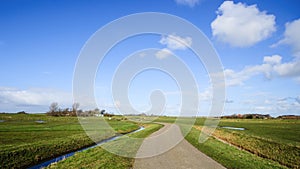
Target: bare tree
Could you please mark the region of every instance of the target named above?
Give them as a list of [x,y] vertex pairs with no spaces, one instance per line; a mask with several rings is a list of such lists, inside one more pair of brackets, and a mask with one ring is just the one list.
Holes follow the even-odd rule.
[[76,115],[78,109],[80,105],[80,104],[76,102],[74,103],[73,103],[72,107],[73,115]]

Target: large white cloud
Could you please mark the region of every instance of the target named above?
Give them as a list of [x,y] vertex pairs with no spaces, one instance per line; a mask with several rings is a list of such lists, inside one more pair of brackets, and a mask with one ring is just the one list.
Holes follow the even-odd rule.
[[180,5],[186,5],[190,7],[193,7],[199,3],[199,0],[175,0],[176,3]]
[[218,9],[217,13],[217,17],[211,24],[212,32],[214,37],[221,41],[229,44],[235,47],[245,47],[250,46],[269,37],[272,33],[276,31],[275,22],[275,16],[267,14],[265,11],[259,11],[256,5],[252,5],[248,6],[246,4],[240,3],[234,4],[234,1],[224,1]]
[[292,49],[293,47],[293,52],[295,56],[300,58],[300,19],[298,19],[291,22],[287,23],[286,23],[285,27],[286,27],[284,34],[284,38],[276,44],[275,45],[275,46],[281,44],[286,44],[291,45]]
[[291,77],[296,79],[300,78],[300,60],[295,60],[288,62],[282,63],[282,57],[278,55],[275,55],[271,56],[265,56],[263,60],[263,63],[259,65],[246,66],[245,68],[240,71],[236,71],[229,69],[224,70],[226,81],[227,86],[231,86],[240,85],[244,84],[245,81],[256,75],[263,74],[266,78],[270,79],[277,76],[278,77]]

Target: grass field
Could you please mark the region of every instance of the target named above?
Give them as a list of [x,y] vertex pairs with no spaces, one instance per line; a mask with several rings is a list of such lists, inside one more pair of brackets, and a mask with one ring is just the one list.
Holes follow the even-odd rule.
[[[228,168],[240,169],[263,168],[300,168],[300,120],[263,119],[222,119],[212,137],[202,144],[198,142],[200,132],[205,120],[204,118],[197,118],[193,128],[185,137],[191,144],[223,165]],[[44,160],[94,144],[89,137],[87,137],[76,117],[53,117],[36,114],[32,115],[0,114],[0,146],[1,150],[0,154],[1,168],[23,168],[40,162]],[[49,168],[77,168],[80,166],[84,168],[131,168],[134,159],[120,156],[108,152],[104,149],[110,149],[111,152],[124,152],[124,156],[133,156],[141,144],[141,140],[128,143],[128,138],[124,137],[115,141],[105,144],[103,148],[99,147],[78,153],[74,156],[52,166]],[[140,126],[135,123],[127,121],[119,117],[115,117],[108,123],[119,133],[126,133],[136,129]],[[130,134],[133,137],[144,138],[161,127],[161,125],[149,123],[145,125],[146,129],[137,133]],[[172,123],[177,119],[174,117],[159,117],[154,121]],[[117,134],[116,132],[99,132],[101,137],[99,139],[107,138]],[[187,118],[182,118],[181,123],[181,129],[185,132],[186,128],[186,124],[191,121]],[[245,128],[245,130],[240,131],[221,128],[223,126]],[[217,139],[220,139],[235,146],[233,146],[222,142]]]
[[[219,126],[225,126],[242,127],[246,129],[247,130],[241,131],[235,131],[237,132],[246,134],[250,136],[268,139],[279,143],[288,144],[296,146],[300,146],[300,120],[276,119],[265,119],[267,120],[261,119],[222,119],[220,123],[219,122]],[[233,131],[231,130],[223,130],[226,131]]]
[[[208,141],[203,144],[198,143],[199,135],[205,120],[204,118],[197,118],[194,127],[186,137],[187,140],[201,151],[205,153],[228,168],[243,168],[247,169],[252,168],[300,168],[300,120],[263,119],[222,119],[219,124],[219,126],[215,131],[213,135],[215,137],[225,141],[242,149],[240,150],[234,147],[219,141],[211,137]],[[176,118],[174,117],[160,117],[155,121],[168,122],[174,122]],[[237,130],[223,129],[223,126],[244,128],[246,129],[241,131]],[[185,131],[184,122],[183,120],[182,130]]]
[[[94,143],[85,133],[78,121],[77,117],[53,117],[40,114],[22,115],[24,114],[0,114],[0,154],[1,168],[22,168],[33,165],[50,158],[94,144]],[[119,133],[126,133],[138,129],[138,125],[134,123],[126,121],[114,120],[114,118],[107,122]],[[112,136],[116,134],[115,132],[104,133],[100,133],[104,131],[99,131],[99,133],[104,139]]]
[[254,154],[244,151],[237,149],[234,147],[223,143],[211,137],[205,142],[203,143],[199,143],[198,140],[200,132],[200,130],[195,129],[197,128],[192,128],[192,129],[186,137],[186,140],[196,147],[198,149],[212,158],[227,168],[232,169],[273,169],[288,168],[284,166],[283,166],[278,163],[268,159],[261,158]]
[[262,120],[254,119],[250,120],[245,119],[241,120],[222,120],[218,126],[226,126],[241,127],[246,129],[242,131],[224,129],[220,128],[214,132],[214,136],[215,136],[230,143],[259,156],[268,159],[270,159],[290,168],[300,168],[300,120],[286,120],[276,119]]
[[[98,147],[81,152],[76,153],[75,156],[70,157],[65,160],[52,165],[47,168],[94,168],[113,169],[132,168],[134,160],[133,158],[127,158],[130,156],[135,155],[142,142],[143,139],[132,142],[128,142],[128,137],[124,137],[119,139],[112,142],[107,143],[103,145],[105,149]],[[127,136],[135,138],[144,138],[156,131],[160,129],[163,125],[155,124],[145,124],[145,129],[136,133],[130,134]],[[106,151],[107,148],[111,148],[112,152],[116,151],[120,151],[126,153],[122,155],[127,156],[127,157],[123,157],[110,152]]]

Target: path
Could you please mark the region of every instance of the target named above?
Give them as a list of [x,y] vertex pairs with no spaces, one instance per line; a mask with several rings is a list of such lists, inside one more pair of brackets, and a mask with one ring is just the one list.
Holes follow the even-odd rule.
[[[180,129],[177,125],[173,124],[164,124],[164,127],[158,131],[152,134],[147,138],[145,139],[137,153],[137,157],[133,166],[134,169],[158,169],[156,168],[165,169],[226,169],[224,167],[206,155],[201,152],[185,140],[182,135]],[[164,152],[167,148],[170,151]],[[153,156],[153,154],[158,154],[160,155]],[[171,145],[177,145],[174,147]]]

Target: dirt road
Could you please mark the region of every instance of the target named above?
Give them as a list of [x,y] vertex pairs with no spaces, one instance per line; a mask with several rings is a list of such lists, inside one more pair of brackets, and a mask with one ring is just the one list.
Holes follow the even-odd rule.
[[163,128],[146,138],[138,151],[137,156],[133,168],[136,169],[226,169],[224,167],[209,157],[204,154],[194,147],[184,139],[178,126],[174,124],[164,124],[165,125]]

